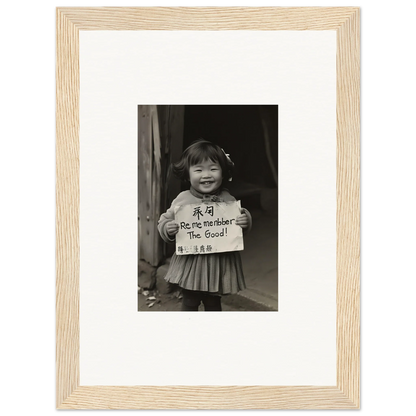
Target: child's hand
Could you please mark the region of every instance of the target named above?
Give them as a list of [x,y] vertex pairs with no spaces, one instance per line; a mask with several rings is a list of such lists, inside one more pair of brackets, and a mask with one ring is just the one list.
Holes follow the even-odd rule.
[[244,213],[236,217],[236,224],[241,226],[242,229],[248,228],[249,224],[249,220],[247,215],[245,214],[247,213]]
[[171,221],[167,223],[166,228],[167,232],[169,236],[173,236],[177,234],[179,230],[179,223],[178,225],[175,221]]

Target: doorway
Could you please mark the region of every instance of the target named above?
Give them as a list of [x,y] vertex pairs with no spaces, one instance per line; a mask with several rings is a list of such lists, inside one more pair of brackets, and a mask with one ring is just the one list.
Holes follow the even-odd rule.
[[217,144],[230,156],[235,165],[233,180],[225,185],[236,199],[241,201],[242,206],[249,210],[253,218],[253,228],[244,238],[245,250],[241,253],[247,286],[240,294],[277,310],[278,304],[278,106],[240,105],[185,105],[184,112],[183,143],[182,150],[195,140],[201,137]]

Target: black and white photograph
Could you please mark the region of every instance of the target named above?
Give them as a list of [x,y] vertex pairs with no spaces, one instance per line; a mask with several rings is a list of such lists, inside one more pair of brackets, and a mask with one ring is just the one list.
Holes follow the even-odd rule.
[[278,311],[278,105],[138,105],[138,135],[138,311]]

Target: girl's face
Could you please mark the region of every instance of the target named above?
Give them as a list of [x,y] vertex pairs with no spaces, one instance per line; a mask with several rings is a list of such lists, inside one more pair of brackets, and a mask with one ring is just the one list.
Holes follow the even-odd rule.
[[198,164],[191,166],[189,170],[190,182],[193,188],[198,191],[202,193],[212,193],[220,187],[222,183],[222,170],[219,164],[210,160],[206,160]]

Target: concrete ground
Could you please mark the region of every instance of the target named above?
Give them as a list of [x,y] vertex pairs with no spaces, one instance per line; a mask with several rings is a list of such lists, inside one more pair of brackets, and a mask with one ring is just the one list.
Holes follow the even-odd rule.
[[[236,295],[222,296],[223,311],[278,311],[278,223],[277,214],[266,214],[262,209],[252,209],[253,225],[251,232],[244,237],[244,250],[241,254],[247,288],[243,291]],[[157,270],[156,289],[151,291],[139,288],[138,295],[139,311],[180,311],[182,299],[179,289],[172,293],[168,293],[168,287],[163,278],[168,268],[168,264],[162,266]],[[200,310],[204,310],[201,305]]]
[[247,288],[238,294],[245,297],[278,311],[278,215],[270,213],[266,214],[262,209],[252,209],[251,213],[253,220],[252,230],[244,238],[244,250],[241,254],[245,278]]
[[[156,311],[180,311],[181,309],[182,298],[179,290],[169,294],[165,294],[161,293],[157,290],[148,291],[148,290],[139,289],[138,294],[138,299],[139,311],[149,311],[147,312]],[[244,311],[267,311],[272,310],[262,305],[247,298],[236,295],[222,296],[222,311],[235,311],[239,312]],[[203,307],[202,304],[198,310],[203,311]]]

